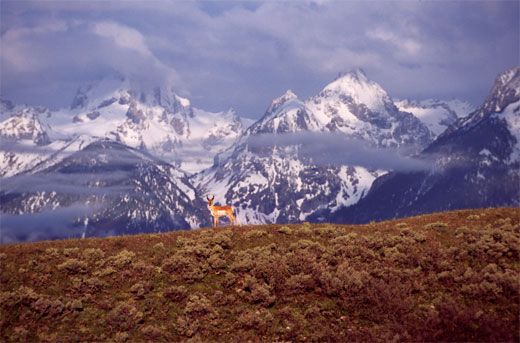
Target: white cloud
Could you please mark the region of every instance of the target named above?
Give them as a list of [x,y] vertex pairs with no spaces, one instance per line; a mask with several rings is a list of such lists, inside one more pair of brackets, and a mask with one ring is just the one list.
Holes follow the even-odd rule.
[[142,34],[138,31],[129,27],[113,22],[98,22],[93,25],[92,32],[102,37],[110,38],[113,42],[113,43],[120,47],[137,51],[146,56],[151,56],[153,55],[149,49]]
[[417,41],[413,39],[409,38],[401,37],[394,33],[387,30],[379,29],[367,31],[367,36],[372,39],[378,40],[383,42],[388,43],[399,49],[403,50],[407,53],[411,55],[415,55],[419,52],[421,48],[421,44]]
[[[2,63],[2,95],[22,99],[45,99],[68,102],[63,95],[73,81],[79,84],[113,69],[132,74],[150,83],[172,80],[177,88],[184,87],[191,92],[195,105],[211,110],[221,110],[231,105],[247,115],[259,116],[274,96],[288,88],[292,88],[304,97],[314,94],[340,72],[356,67],[363,67],[370,77],[379,82],[395,97],[451,97],[472,95],[477,102],[484,96],[496,74],[518,62],[518,2],[501,2],[493,5],[483,2],[340,2],[336,1],[246,2],[110,1],[22,2],[2,2],[2,33],[0,58]],[[55,21],[65,23],[65,31],[30,31],[46,23],[39,19],[52,17]],[[46,89],[39,86],[44,80],[52,80],[53,92],[43,95]],[[39,98],[28,91],[41,92]]]
[[36,70],[42,65],[42,61],[31,56],[29,50],[31,46],[27,40],[33,38],[42,37],[49,34],[60,32],[64,32],[68,29],[68,25],[63,21],[58,21],[47,22],[39,26],[15,28],[7,30],[1,37],[1,41],[0,58],[13,67],[16,71],[25,71]]
[[[166,83],[176,86],[179,91],[185,93],[179,75],[175,69],[165,64],[153,54],[148,46],[146,36],[137,30],[114,21],[104,21],[94,22],[72,18],[67,20],[45,21],[32,25],[9,28],[1,36],[0,60],[2,68],[2,96],[6,97],[5,90],[11,90],[15,87],[26,93],[24,100],[13,99],[19,102],[37,104],[34,99],[49,98],[62,101],[58,106],[68,106],[72,98],[63,96],[75,91],[70,89],[72,83],[74,88],[107,74],[115,72],[125,75],[145,87],[156,86]],[[33,98],[27,95],[29,89],[39,93]],[[45,102],[40,104],[51,105]]]

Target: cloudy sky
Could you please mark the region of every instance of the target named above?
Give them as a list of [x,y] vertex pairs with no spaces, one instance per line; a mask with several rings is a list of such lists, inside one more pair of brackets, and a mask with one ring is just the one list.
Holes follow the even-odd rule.
[[460,98],[478,105],[486,95],[496,74],[519,63],[519,1],[400,1],[396,2],[362,1],[323,1],[245,2],[231,1],[207,2],[185,1],[7,1],[1,0],[1,43],[0,58],[1,96],[18,102],[46,105],[54,108],[68,106],[77,87],[115,72],[126,75],[146,85],[172,83],[180,94],[190,98],[195,106],[208,110],[223,110],[233,106],[242,116],[256,118],[262,114],[272,99],[290,88],[303,99],[315,94],[339,73],[358,67],[363,68],[368,77],[380,83],[395,98]]

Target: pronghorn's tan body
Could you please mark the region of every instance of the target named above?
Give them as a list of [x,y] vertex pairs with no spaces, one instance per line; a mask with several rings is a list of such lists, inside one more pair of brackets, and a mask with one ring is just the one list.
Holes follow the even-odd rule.
[[207,196],[208,204],[208,208],[210,211],[213,218],[213,226],[215,227],[219,225],[219,218],[222,217],[228,217],[230,220],[232,225],[236,225],[236,216],[235,218],[233,207],[228,205],[223,206],[219,206],[213,205],[214,197],[214,195],[211,199]]

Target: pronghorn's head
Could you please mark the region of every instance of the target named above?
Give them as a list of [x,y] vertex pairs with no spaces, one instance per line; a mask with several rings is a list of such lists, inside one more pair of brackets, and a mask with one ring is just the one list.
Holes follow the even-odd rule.
[[209,196],[207,196],[208,206],[212,206],[213,204],[213,203],[215,196],[213,196],[210,200]]

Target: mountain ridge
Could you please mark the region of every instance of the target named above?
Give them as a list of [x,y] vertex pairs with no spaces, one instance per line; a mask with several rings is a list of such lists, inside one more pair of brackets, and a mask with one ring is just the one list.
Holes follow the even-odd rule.
[[367,222],[371,220],[379,220],[435,211],[496,206],[520,206],[520,200],[520,138],[520,128],[518,124],[520,116],[520,67],[516,67],[498,76],[487,98],[480,107],[465,118],[461,118],[451,126],[423,151],[422,158],[433,159],[435,168],[429,172],[393,172],[378,179],[367,196],[357,204],[349,208],[344,208],[329,216],[322,215],[313,219],[318,220],[328,220],[340,222]]
[[[336,135],[345,139],[359,140],[370,147],[407,148],[413,152],[423,147],[430,139],[429,130],[410,113],[399,112],[389,96],[377,83],[368,80],[364,73],[354,70],[341,76],[324,87],[320,93],[304,101],[300,100],[292,91],[288,91],[271,102],[262,118],[248,128],[240,139],[224,153],[217,156],[214,166],[194,176],[194,182],[203,192],[214,194],[218,201],[236,206],[239,221],[246,223],[274,223],[304,221],[307,215],[319,210],[353,204],[365,195],[375,178],[387,171],[355,165],[341,164],[316,164],[312,154],[307,154],[306,146],[319,146],[320,135]],[[355,93],[365,89],[373,90],[373,96],[365,96],[371,99],[370,106],[357,102]],[[276,137],[296,137],[293,143],[278,144]],[[315,133],[310,141],[298,141],[299,133]],[[358,86],[345,90],[343,86],[358,82]],[[253,142],[259,139],[266,142],[260,145]],[[378,101],[372,100],[379,97]]]
[[[23,215],[42,216],[47,212],[57,209],[79,209],[64,218],[56,217],[43,227],[54,226],[52,232],[62,230],[61,239],[70,235],[86,237],[147,232],[154,232],[193,228],[209,224],[209,217],[201,210],[206,208],[201,196],[189,181],[187,175],[170,165],[149,154],[109,140],[98,140],[89,144],[84,148],[47,167],[33,173],[4,179],[0,199],[3,219],[2,240],[10,238],[23,241],[25,232],[17,227]],[[42,229],[39,236],[45,240],[46,232]]]

